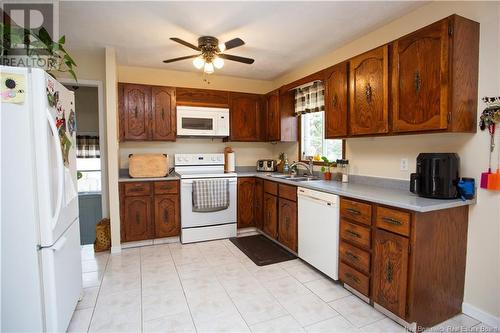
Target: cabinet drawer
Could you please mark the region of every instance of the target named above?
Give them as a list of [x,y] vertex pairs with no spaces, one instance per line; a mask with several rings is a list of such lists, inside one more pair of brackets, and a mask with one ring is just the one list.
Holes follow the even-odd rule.
[[340,260],[358,269],[363,272],[368,274],[370,271],[370,253],[366,251],[360,249],[345,242],[341,241],[340,244]]
[[152,183],[150,182],[126,182],[128,183],[124,183],[124,195],[127,196],[139,196],[150,195],[152,192]]
[[297,199],[297,187],[289,185],[279,184],[279,197],[282,198],[287,199],[292,201],[296,201]]
[[155,194],[177,194],[179,185],[178,181],[163,181],[159,182],[155,182],[154,185],[154,190]]
[[340,263],[339,268],[339,274],[340,280],[352,287],[361,293],[367,296],[369,295],[369,279],[367,276],[348,266],[346,264]]
[[367,225],[371,225],[372,206],[369,204],[351,200],[341,198],[340,211],[340,216],[346,218],[353,220],[357,222],[362,223]]
[[274,195],[278,196],[278,184],[275,182],[268,181],[264,181],[264,192]]
[[340,235],[342,239],[349,241],[353,243],[369,249],[371,244],[371,233],[370,229],[347,221],[345,220],[341,220],[340,229]]
[[377,207],[376,212],[376,227],[387,230],[405,236],[409,236],[410,232],[410,213],[389,208],[381,207]]

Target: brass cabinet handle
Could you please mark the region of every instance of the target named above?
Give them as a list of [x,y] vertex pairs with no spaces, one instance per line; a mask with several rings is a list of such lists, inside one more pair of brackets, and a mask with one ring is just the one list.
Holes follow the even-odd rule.
[[394,268],[392,262],[388,261],[387,263],[386,270],[386,278],[387,282],[391,283],[393,280],[393,274]]
[[129,189],[129,192],[139,192],[143,191],[143,188],[141,187],[137,187]]
[[372,88],[370,84],[371,83],[367,83],[367,85],[365,87],[365,94],[367,103],[371,103],[372,99]]
[[421,84],[422,84],[421,80],[421,76],[419,71],[417,70],[414,75],[414,80],[415,90],[417,93],[420,92],[421,88]]
[[349,260],[353,261],[357,261],[359,260],[358,256],[355,255],[350,252],[346,252],[345,254],[347,258],[348,256]]
[[140,216],[138,212],[137,211],[135,216],[136,222],[136,224],[140,224]]
[[134,117],[137,118],[138,114],[138,110],[136,105],[134,112]]
[[163,106],[161,110],[161,116],[163,121],[165,114]]
[[350,273],[345,273],[345,276],[352,280],[353,281],[357,284],[359,283],[359,279]]
[[382,217],[382,220],[386,222],[391,224],[400,226],[404,224],[400,221],[389,217]]
[[164,222],[167,222],[168,220],[168,210],[166,209],[165,208],[163,214]]
[[360,238],[362,237],[357,233],[353,231],[349,230],[345,230],[346,232],[347,233],[355,237]]
[[345,210],[352,214],[359,215],[361,214],[361,212],[357,210],[350,208],[348,208]]
[[333,97],[332,101],[332,105],[333,107],[337,107],[338,101],[338,97],[336,93]]

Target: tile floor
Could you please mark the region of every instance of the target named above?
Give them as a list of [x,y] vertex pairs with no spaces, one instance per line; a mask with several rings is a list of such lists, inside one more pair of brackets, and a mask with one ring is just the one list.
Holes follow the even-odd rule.
[[[127,249],[116,255],[105,253],[94,254],[92,247],[86,247],[82,250],[84,295],[73,316],[68,332],[239,332],[405,332],[405,329],[298,259],[273,265],[258,267],[227,239],[196,244],[182,245],[178,243]],[[476,320],[461,314],[433,329],[444,331],[449,327],[459,327],[463,331],[486,332],[488,327]]]

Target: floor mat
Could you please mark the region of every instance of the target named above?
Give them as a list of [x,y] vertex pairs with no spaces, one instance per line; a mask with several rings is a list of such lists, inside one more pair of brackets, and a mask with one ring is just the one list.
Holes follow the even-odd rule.
[[262,235],[252,235],[250,236],[230,238],[230,241],[244,253],[258,266],[263,266],[277,263],[290,260],[296,259],[296,256],[284,248]]

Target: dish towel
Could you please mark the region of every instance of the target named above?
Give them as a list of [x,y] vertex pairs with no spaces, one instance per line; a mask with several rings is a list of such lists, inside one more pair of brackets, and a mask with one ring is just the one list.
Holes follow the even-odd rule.
[[192,206],[193,212],[213,212],[223,210],[229,208],[229,181],[226,179],[211,179],[209,180],[194,180],[192,189],[193,191],[192,195],[193,201]]

